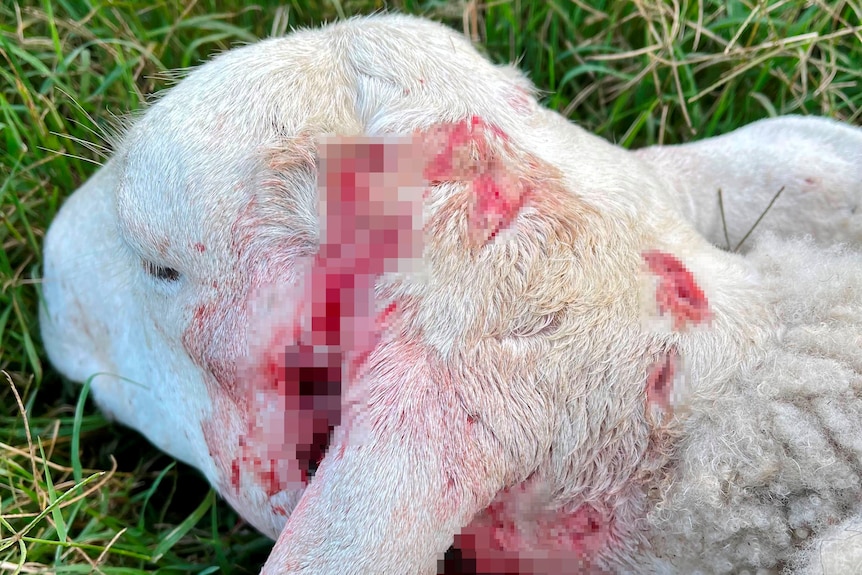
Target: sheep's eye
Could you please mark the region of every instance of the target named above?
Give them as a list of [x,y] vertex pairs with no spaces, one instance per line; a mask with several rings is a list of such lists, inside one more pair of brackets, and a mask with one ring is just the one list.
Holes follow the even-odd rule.
[[180,276],[180,272],[175,269],[168,267],[159,266],[149,261],[143,260],[143,266],[146,272],[153,277],[162,281],[174,282],[178,280]]

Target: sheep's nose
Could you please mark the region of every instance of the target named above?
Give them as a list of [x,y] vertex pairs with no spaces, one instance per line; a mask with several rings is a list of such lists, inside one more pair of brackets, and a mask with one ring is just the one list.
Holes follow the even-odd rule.
[[110,344],[109,333],[104,321],[112,312],[111,298],[105,297],[106,277],[112,275],[110,258],[118,254],[110,239],[114,230],[112,192],[116,178],[113,166],[108,164],[69,197],[51,225],[45,238],[42,291],[43,299],[40,306],[40,325],[42,337],[50,361],[65,376],[76,381],[84,381],[95,373],[114,370],[109,357]]

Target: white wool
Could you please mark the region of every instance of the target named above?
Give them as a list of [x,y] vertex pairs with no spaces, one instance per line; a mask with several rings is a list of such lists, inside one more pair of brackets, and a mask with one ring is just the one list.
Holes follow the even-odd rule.
[[[661,565],[673,573],[733,573],[814,561],[810,555],[827,552],[830,568],[823,572],[836,574],[858,572],[841,570],[842,556],[859,557],[862,541],[828,544],[829,533],[849,533],[849,526],[829,529],[838,522],[859,522],[858,505],[862,492],[862,254],[843,247],[817,248],[810,239],[789,241],[766,236],[746,258],[760,274],[767,306],[779,324],[775,338],[760,353],[756,367],[739,371],[731,381],[702,382],[692,397],[690,417],[682,424],[681,437],[670,462],[672,482],[649,516],[652,545]],[[797,548],[808,544],[809,553],[793,558]],[[823,536],[808,543],[810,535],[827,529]]]

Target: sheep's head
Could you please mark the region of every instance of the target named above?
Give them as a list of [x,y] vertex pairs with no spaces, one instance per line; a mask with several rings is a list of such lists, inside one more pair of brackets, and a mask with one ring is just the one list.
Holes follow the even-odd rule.
[[[42,328],[47,349],[54,364],[70,378],[81,381],[91,378],[94,398],[107,413],[141,431],[158,446],[201,469],[238,510],[265,533],[277,535],[321,454],[323,444],[339,417],[338,363],[303,365],[297,396],[265,409],[294,409],[277,432],[258,422],[262,397],[254,393],[272,378],[261,366],[279,369],[275,327],[291,312],[301,276],[298,265],[319,251],[316,191],[317,138],[323,134],[402,133],[479,113],[501,125],[522,123],[538,111],[527,81],[512,69],[491,66],[465,39],[442,26],[410,18],[380,17],[309,31],[231,51],[196,70],[151,106],[124,136],[113,158],[67,202],[47,234]],[[273,431],[254,438],[255,428]],[[389,54],[385,62],[378,61],[381,50]]]

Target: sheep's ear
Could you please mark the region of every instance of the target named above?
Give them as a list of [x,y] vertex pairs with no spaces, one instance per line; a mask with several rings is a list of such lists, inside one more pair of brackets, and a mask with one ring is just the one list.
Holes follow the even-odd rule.
[[[650,147],[635,153],[644,161],[680,195],[682,208],[699,231],[718,246],[735,249],[763,214],[751,237],[769,230],[783,236],[810,234],[820,241],[862,243],[862,129],[824,118],[806,117],[782,117],[757,122],[728,134],[685,145]],[[740,249],[751,245],[750,237]]]

